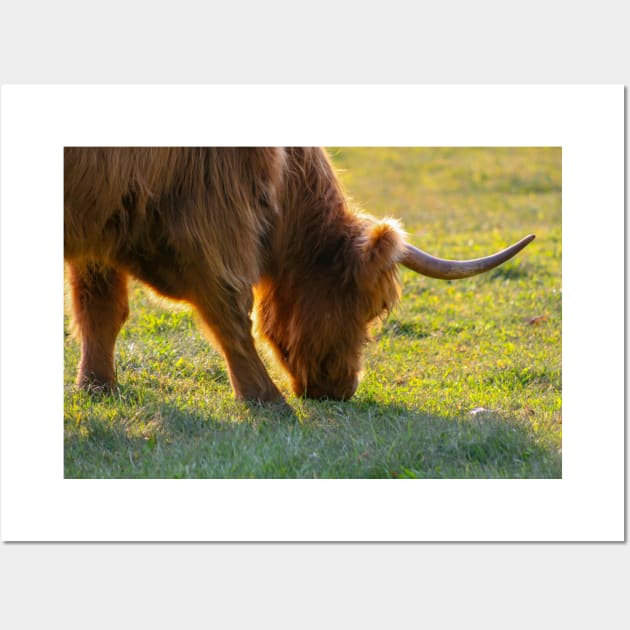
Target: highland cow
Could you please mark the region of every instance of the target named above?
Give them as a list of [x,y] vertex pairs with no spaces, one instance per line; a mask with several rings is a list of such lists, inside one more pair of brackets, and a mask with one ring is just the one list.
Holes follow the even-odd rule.
[[398,264],[435,278],[462,278],[487,271],[512,257],[535,237],[529,236],[496,255],[470,261],[449,261],[435,258],[408,244],[396,220],[379,220],[350,210],[325,150],[317,148],[66,148],[64,170],[64,251],[69,270],[74,326],[82,351],[76,384],[87,389],[108,389],[115,385],[114,348],[118,333],[128,315],[127,277],[135,277],[163,295],[193,305],[226,361],[233,390],[238,398],[261,401],[282,400],[282,395],[271,380],[255,348],[254,333],[266,341],[289,376],[295,395],[316,398],[348,399],[357,388],[362,352],[371,324],[394,306],[399,296]]

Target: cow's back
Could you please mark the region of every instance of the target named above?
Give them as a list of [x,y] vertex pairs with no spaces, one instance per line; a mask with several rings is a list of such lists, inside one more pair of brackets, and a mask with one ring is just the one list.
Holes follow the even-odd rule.
[[122,267],[160,289],[159,270],[170,270],[169,276],[185,273],[211,273],[231,285],[253,284],[260,274],[266,244],[279,212],[278,199],[285,173],[285,151],[278,148],[66,148],[64,170],[64,234],[66,259],[88,259]]

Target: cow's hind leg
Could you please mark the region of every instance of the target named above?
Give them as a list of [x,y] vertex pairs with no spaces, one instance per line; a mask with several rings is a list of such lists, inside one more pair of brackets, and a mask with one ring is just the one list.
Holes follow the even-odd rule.
[[199,294],[193,302],[203,319],[204,323],[224,354],[228,367],[230,379],[236,397],[240,399],[265,402],[284,401],[283,397],[269,376],[255,348],[252,333],[252,323],[250,317],[253,300],[251,287],[240,291],[225,287],[214,290],[209,299],[207,291]]
[[81,358],[76,382],[78,386],[89,390],[98,391],[110,389],[115,383],[114,354],[115,342],[120,329],[128,315],[127,275],[109,267],[90,263],[88,264],[69,264],[74,324],[81,346]]

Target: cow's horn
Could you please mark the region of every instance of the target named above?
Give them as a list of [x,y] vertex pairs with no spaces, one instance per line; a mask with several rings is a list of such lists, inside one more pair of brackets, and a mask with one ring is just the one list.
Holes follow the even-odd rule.
[[507,261],[529,244],[534,239],[536,235],[528,235],[513,245],[501,251],[487,257],[462,261],[453,261],[434,257],[411,245],[406,244],[404,254],[400,262],[404,266],[425,276],[440,279],[460,279],[476,275],[490,270]]

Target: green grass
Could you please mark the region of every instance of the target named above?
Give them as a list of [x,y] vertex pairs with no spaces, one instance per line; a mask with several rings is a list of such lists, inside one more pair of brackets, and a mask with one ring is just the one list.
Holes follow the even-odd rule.
[[270,373],[286,395],[292,412],[234,401],[223,360],[202,337],[190,312],[155,299],[140,285],[131,283],[131,315],[117,342],[118,391],[112,396],[93,397],[75,389],[73,382],[79,355],[77,343],[65,330],[65,477],[72,478],[298,477],[303,478],[558,478],[561,470],[561,149],[528,148],[472,149],[331,149],[346,191],[360,207],[376,215],[397,217],[403,221],[411,242],[438,256],[469,259],[495,251],[531,232],[538,238],[514,260],[483,276],[452,282],[433,280],[403,270],[403,301],[377,329],[365,357],[364,375],[356,395],[348,402],[317,402],[293,398],[280,371],[268,362]]

